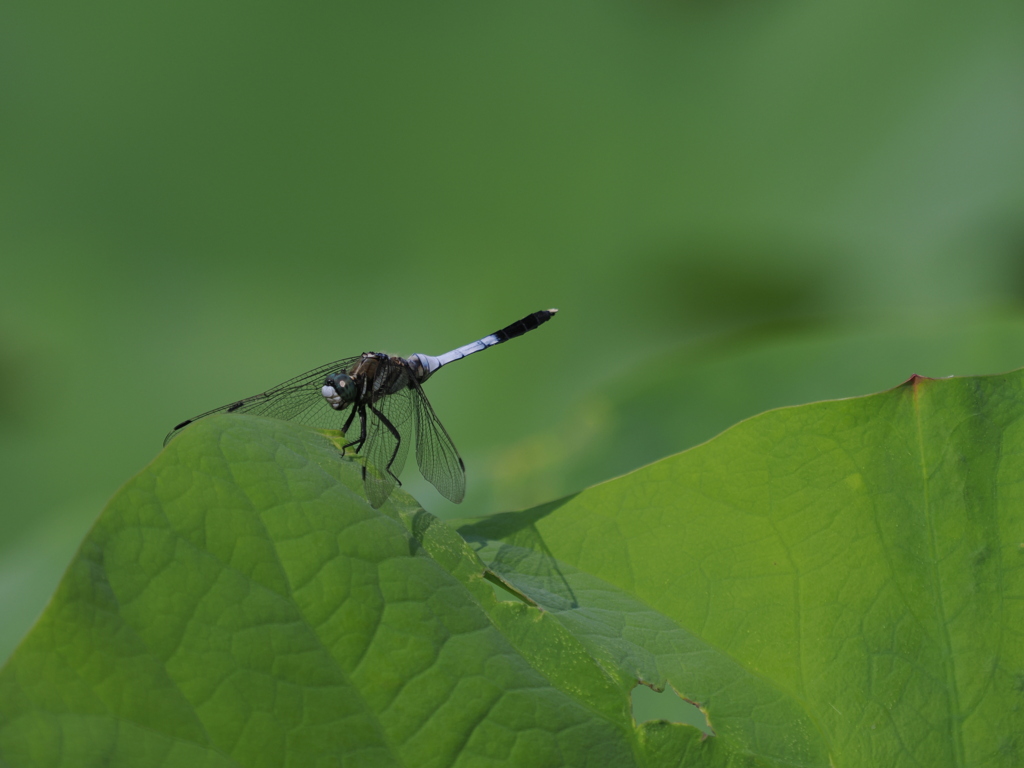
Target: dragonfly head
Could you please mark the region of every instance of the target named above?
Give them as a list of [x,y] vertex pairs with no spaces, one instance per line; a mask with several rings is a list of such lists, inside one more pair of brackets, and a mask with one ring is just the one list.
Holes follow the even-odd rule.
[[342,410],[357,397],[357,388],[352,378],[347,373],[343,372],[327,376],[321,392],[326,401],[336,410]]

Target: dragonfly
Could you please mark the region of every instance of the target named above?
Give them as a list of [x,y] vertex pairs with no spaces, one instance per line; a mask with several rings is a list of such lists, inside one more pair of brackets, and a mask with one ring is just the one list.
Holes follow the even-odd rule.
[[[328,363],[263,392],[228,404],[186,420],[175,426],[164,439],[165,446],[192,423],[208,416],[223,413],[245,413],[297,422],[322,429],[341,429],[346,436],[341,455],[349,448],[363,457],[361,473],[366,496],[374,509],[383,505],[399,481],[411,442],[410,431],[415,431],[416,457],[421,474],[444,496],[457,504],[465,495],[465,466],[452,440],[435,413],[421,387],[440,367],[532,331],[555,316],[558,309],[539,310],[485,337],[438,356],[417,353],[405,358],[374,351]],[[349,430],[358,419],[358,435],[352,440]]]

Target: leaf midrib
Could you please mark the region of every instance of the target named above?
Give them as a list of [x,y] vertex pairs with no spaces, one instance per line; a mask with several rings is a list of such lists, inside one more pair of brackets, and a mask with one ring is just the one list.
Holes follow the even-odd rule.
[[921,470],[925,521],[929,551],[931,576],[930,581],[936,606],[939,612],[940,634],[944,648],[943,664],[946,675],[947,703],[954,749],[954,758],[958,766],[966,765],[962,732],[957,717],[960,712],[959,694],[956,679],[952,643],[949,633],[949,622],[943,594],[941,574],[939,570],[938,545],[936,539],[936,527],[933,520],[930,489],[930,475],[927,464],[920,398],[922,385],[916,380],[912,386],[913,404]]

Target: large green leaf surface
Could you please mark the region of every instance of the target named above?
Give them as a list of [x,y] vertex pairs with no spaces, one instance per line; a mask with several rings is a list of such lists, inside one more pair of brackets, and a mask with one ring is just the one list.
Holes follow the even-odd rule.
[[[477,561],[456,533],[409,503],[391,503],[385,512],[373,511],[363,497],[358,466],[322,434],[284,422],[248,417],[208,419],[189,429],[114,498],[86,540],[39,623],[0,674],[0,755],[9,766],[277,766],[586,765],[599,758],[633,765],[632,730],[626,703],[611,695],[611,681],[593,662],[571,681],[573,695],[557,687],[513,648],[477,600],[502,613]],[[564,651],[567,671],[588,660],[580,648],[570,644]],[[541,619],[541,637],[558,626]]]
[[875,396],[775,410],[748,420],[700,446],[546,507],[488,518],[459,529],[493,569],[563,621],[599,657],[607,653],[639,679],[701,702],[718,736],[702,745],[705,760],[670,764],[720,764],[736,746],[772,764],[855,766],[1020,766],[1024,759],[1024,376],[1019,371],[1004,376],[939,380],[913,378],[905,385]]
[[[341,457],[331,436],[291,424],[244,416],[215,417],[195,424],[117,494],[86,539],[45,613],[0,674],[0,760],[6,766],[679,766],[702,765],[813,766],[1020,765],[1024,753],[1024,375],[912,382],[876,396],[776,410],[743,422],[708,443],[560,501],[461,525],[462,539],[401,493],[377,512],[363,498],[357,461]],[[629,692],[638,683],[671,690],[701,705],[711,737],[687,724],[633,721]]]

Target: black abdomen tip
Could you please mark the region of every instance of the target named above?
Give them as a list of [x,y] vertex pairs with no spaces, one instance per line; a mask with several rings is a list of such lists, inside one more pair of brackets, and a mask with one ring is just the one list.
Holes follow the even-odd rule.
[[551,309],[547,310],[539,310],[492,334],[498,339],[497,344],[519,336],[535,329],[545,322],[546,322],[557,313],[558,309]]

